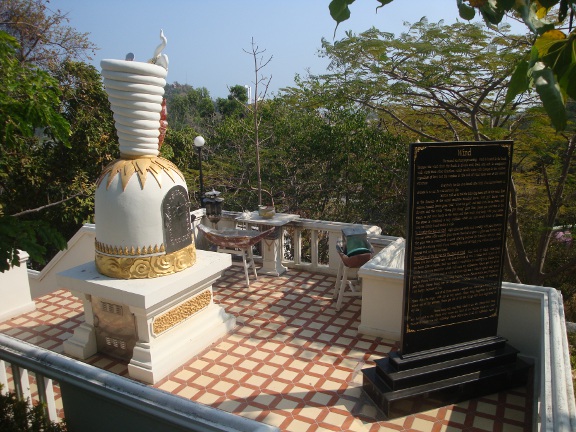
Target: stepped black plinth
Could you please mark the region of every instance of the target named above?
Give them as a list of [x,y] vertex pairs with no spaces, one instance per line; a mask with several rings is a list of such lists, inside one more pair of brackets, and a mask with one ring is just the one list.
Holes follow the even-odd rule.
[[404,300],[401,347],[400,351],[376,362],[376,367],[364,370],[363,389],[389,418],[394,418],[470,399],[527,384],[532,376],[533,365],[517,357],[518,351],[497,335],[506,238],[508,202],[511,180],[513,142],[509,141],[488,142],[416,143],[410,144],[410,163],[407,229],[404,271]]
[[509,345],[504,338],[494,337],[403,356],[394,351],[390,356],[376,361],[376,366],[363,370],[363,389],[388,418],[396,418],[525,385],[532,381],[533,363],[517,357],[518,351]]

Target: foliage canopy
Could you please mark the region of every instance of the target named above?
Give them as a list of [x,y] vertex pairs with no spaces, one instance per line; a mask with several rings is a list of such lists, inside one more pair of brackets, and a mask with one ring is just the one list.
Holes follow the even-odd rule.
[[0,63],[2,70],[0,77],[0,139],[0,234],[0,271],[6,270],[12,265],[19,265],[18,249],[25,249],[33,259],[41,261],[46,250],[43,245],[47,242],[61,248],[66,244],[62,236],[45,221],[22,221],[15,219],[11,212],[13,211],[8,202],[17,192],[11,184],[15,176],[19,174],[23,165],[33,164],[32,160],[26,157],[22,158],[22,151],[35,146],[38,141],[36,134],[37,128],[41,128],[39,133],[48,135],[67,144],[70,130],[69,124],[59,111],[61,93],[57,81],[44,71],[37,68],[20,62],[16,57],[17,41],[6,33],[0,31]]
[[[535,89],[556,130],[565,130],[568,116],[565,107],[568,98],[576,99],[576,31],[572,30],[573,19],[576,11],[576,2],[569,0],[527,0],[523,1],[505,0],[456,0],[461,19],[472,20],[478,12],[488,27],[496,27],[507,13],[513,14],[521,19],[533,35],[531,51],[516,63],[516,69],[509,86],[508,101],[512,100],[519,94],[524,92],[529,88]],[[349,6],[356,0],[331,0],[329,8],[332,17],[338,24],[350,18]],[[378,0],[380,8],[392,2],[392,0]]]

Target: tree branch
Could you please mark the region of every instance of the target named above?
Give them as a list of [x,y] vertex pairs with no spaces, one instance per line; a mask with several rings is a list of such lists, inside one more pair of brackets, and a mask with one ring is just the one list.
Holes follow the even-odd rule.
[[13,217],[19,217],[24,215],[41,211],[47,208],[49,208],[63,203],[71,200],[80,196],[84,195],[84,192],[79,192],[69,197],[59,201],[42,206],[32,209],[25,210],[11,215]]

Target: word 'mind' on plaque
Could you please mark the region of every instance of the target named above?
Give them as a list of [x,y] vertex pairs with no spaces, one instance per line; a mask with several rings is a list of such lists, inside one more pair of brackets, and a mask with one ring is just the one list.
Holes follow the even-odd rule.
[[492,142],[416,143],[410,146],[411,167],[409,191],[408,227],[405,273],[404,318],[402,332],[402,354],[404,355],[496,336],[504,258],[508,202],[513,147],[511,141]]

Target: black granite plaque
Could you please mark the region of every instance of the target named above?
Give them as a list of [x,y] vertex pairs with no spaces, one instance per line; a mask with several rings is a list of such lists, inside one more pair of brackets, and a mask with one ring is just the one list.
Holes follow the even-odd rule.
[[402,356],[409,354],[496,336],[503,266],[512,155],[512,141],[497,142],[417,143],[410,146],[411,169],[405,271],[404,317],[402,332]]
[[190,218],[190,203],[187,191],[183,186],[178,185],[171,188],[167,193],[162,202],[162,212],[164,228],[164,240],[166,253],[174,252],[184,248],[192,243],[192,232]]

